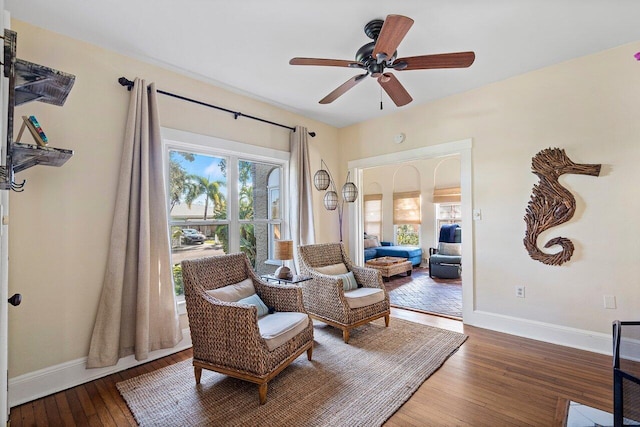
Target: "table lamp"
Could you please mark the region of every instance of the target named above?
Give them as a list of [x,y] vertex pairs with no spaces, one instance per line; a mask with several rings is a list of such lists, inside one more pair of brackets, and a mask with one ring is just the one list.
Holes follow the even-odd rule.
[[284,261],[293,259],[293,242],[290,240],[276,240],[275,242],[274,259],[282,261],[282,265],[275,270],[274,276],[281,279],[290,279],[292,276],[290,269],[284,265]]

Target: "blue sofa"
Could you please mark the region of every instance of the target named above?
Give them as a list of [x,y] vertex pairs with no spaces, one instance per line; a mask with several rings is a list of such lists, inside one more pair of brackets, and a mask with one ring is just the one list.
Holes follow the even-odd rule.
[[380,242],[381,246],[364,249],[364,256],[365,262],[374,258],[387,256],[394,257],[402,257],[407,259],[412,262],[413,266],[417,266],[421,264],[422,260],[422,248],[418,246],[393,246],[391,242]]

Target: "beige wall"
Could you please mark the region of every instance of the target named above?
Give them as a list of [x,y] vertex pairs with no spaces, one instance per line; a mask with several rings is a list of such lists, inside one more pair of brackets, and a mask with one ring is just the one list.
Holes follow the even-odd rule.
[[[579,330],[609,335],[612,319],[637,319],[640,302],[640,288],[636,284],[640,271],[640,257],[637,185],[640,178],[640,65],[632,57],[640,48],[639,42],[556,65],[425,105],[398,110],[395,114],[340,130],[342,157],[345,162],[410,149],[472,138],[473,205],[482,209],[482,220],[474,222],[473,251],[475,258],[474,284],[475,310],[491,314],[504,323],[523,318],[531,326],[550,325],[557,331]],[[540,150],[549,147],[562,147],[574,162],[603,164],[601,177],[570,175],[560,179],[576,196],[577,212],[571,221],[546,233],[541,238],[542,244],[557,235],[571,238],[576,247],[572,260],[563,266],[548,266],[531,259],[521,243],[525,232],[523,217],[536,178],[530,171],[531,158]],[[616,295],[617,310],[603,309],[603,295]],[[515,298],[515,285],[526,285],[526,299]],[[403,131],[407,136],[401,147],[393,143],[393,135]]]
[[[24,193],[11,193],[9,292],[23,294],[22,306],[10,310],[9,376],[12,377],[86,356],[101,289],[106,260],[129,93],[116,81],[121,75],[131,79],[137,76],[156,82],[159,88],[288,125],[302,125],[318,134],[309,140],[313,166],[319,165],[322,156],[333,169],[338,169],[337,129],[309,119],[142,62],[14,20],[12,24],[18,35],[18,57],[76,75],[76,83],[65,105],[60,107],[34,102],[16,108],[16,116],[35,114],[48,135],[52,147],[74,149],[75,155],[62,168],[34,167],[18,174],[15,178],[27,181]],[[265,147],[288,151],[288,130],[241,118],[235,120],[232,115],[160,95],[161,126],[194,132]],[[316,213],[316,230],[320,240],[338,240],[332,217],[319,209]],[[316,193],[315,206],[320,206],[320,194]]]

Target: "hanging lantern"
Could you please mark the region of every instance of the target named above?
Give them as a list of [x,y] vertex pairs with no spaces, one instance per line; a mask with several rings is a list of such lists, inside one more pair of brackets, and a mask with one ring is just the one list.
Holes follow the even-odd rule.
[[342,188],[342,194],[343,198],[346,202],[351,203],[355,201],[357,197],[358,193],[358,190],[356,186],[353,182],[346,182]]
[[329,174],[326,170],[322,169],[320,169],[315,173],[314,178],[314,185],[317,190],[323,191],[327,189],[329,187],[330,183],[330,178]]
[[324,205],[327,210],[335,210],[338,204],[338,196],[336,192],[331,190],[325,193],[324,200]]

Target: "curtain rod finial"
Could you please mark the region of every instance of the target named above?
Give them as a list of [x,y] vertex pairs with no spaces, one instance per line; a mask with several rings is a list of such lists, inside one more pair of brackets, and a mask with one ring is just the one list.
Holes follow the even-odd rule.
[[134,84],[134,82],[130,80],[129,80],[125,77],[120,77],[118,80],[118,81],[122,86],[126,86],[129,92],[132,88]]

